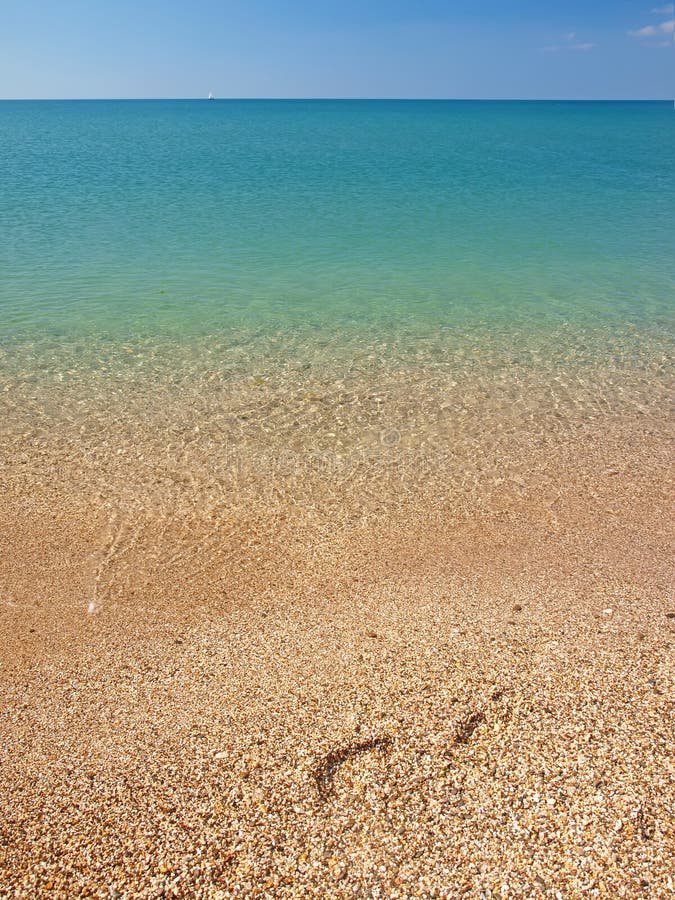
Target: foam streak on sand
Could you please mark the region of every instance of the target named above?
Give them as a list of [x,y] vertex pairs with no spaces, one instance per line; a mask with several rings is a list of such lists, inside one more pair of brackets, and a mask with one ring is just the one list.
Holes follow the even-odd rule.
[[262,367],[212,347],[160,367],[148,346],[118,347],[86,369],[62,347],[56,368],[11,352],[4,364],[0,593],[2,719],[0,890],[7,896],[388,896],[666,896],[673,888],[669,864],[674,846],[671,700],[673,685],[669,504],[670,428],[665,401],[672,386],[666,338],[614,340],[612,352],[585,352],[594,335],[566,335],[565,341],[517,351],[517,340],[401,352],[380,345],[310,357],[278,346]]

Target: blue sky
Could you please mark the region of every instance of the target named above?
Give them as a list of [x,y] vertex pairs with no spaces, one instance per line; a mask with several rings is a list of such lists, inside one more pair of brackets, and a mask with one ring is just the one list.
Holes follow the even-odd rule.
[[543,0],[359,0],[91,0],[0,0],[0,98],[125,97],[197,97],[212,91],[219,97],[283,97],[670,98],[675,91],[675,53],[672,4],[657,0]]

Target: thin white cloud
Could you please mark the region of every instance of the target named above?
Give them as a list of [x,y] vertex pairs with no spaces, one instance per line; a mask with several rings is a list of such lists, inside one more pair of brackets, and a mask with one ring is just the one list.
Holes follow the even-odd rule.
[[649,25],[639,29],[628,31],[629,36],[636,38],[648,38],[653,37],[658,35],[657,27]]
[[655,25],[648,25],[638,29],[629,31],[629,36],[639,39],[649,39],[666,35],[675,35],[675,19],[670,19]]
[[570,32],[565,35],[566,43],[562,44],[556,44],[545,46],[540,48],[542,52],[553,53],[570,50],[583,51],[591,51],[597,44],[590,42],[580,42],[576,41],[576,32]]
[[675,4],[670,3],[660,7],[652,8],[650,12],[654,15],[671,15],[675,13]]

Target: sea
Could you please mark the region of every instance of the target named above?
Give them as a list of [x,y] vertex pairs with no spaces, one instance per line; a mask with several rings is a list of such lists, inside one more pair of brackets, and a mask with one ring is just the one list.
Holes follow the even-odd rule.
[[384,511],[428,490],[458,504],[463,493],[515,480],[533,453],[548,455],[583,429],[667,427],[671,396],[675,282],[675,112],[667,102],[534,102],[290,100],[0,101],[0,454],[4,472],[77,491],[94,488],[103,503],[232,505],[263,501],[329,509],[333,518],[348,509]]

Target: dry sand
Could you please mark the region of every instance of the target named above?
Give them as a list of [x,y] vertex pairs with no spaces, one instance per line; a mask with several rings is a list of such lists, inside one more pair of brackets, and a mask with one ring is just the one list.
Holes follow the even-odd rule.
[[28,440],[0,470],[2,554],[0,560],[1,695],[0,894],[7,897],[666,897],[673,893],[674,826],[672,689],[675,604],[671,595],[670,440],[665,423],[638,414],[597,421],[501,458],[501,476],[479,466],[468,489],[439,463],[436,472],[408,457],[403,470],[373,479],[327,477],[325,471],[258,473],[264,495],[247,486],[238,503],[180,502],[195,486],[157,502],[136,503],[131,470],[127,495],[107,489],[100,456],[86,462],[102,479],[82,478],[85,463],[71,447],[58,461],[58,477],[44,463],[54,448]]

